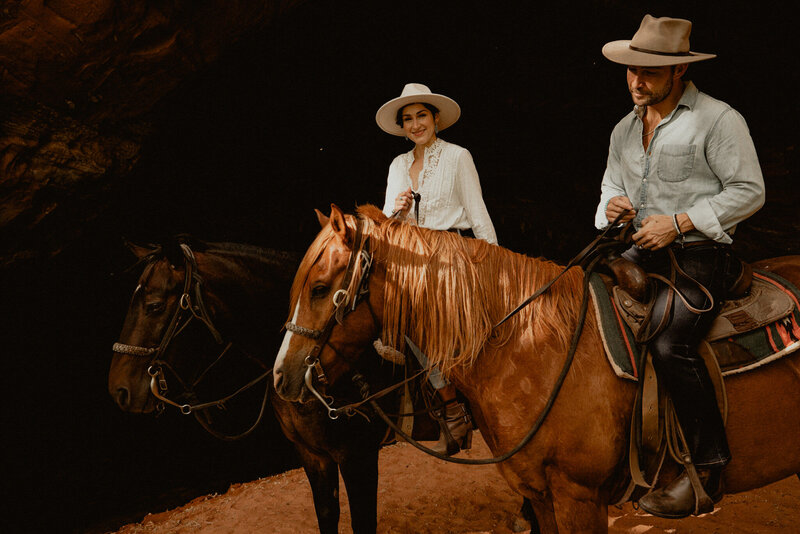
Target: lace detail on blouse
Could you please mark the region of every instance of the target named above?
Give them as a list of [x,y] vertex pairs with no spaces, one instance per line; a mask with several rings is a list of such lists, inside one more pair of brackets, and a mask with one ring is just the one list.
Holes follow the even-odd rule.
[[[438,138],[428,147],[426,147],[425,152],[423,168],[420,173],[420,177],[419,190],[420,194],[425,193],[430,193],[430,187],[424,187],[431,182],[431,178],[438,168],[444,143]],[[418,225],[425,226],[426,217],[431,203],[421,200]]]
[[[496,234],[483,200],[478,175],[470,154],[466,149],[437,138],[425,151],[415,191],[421,195],[417,213],[417,206],[413,204],[411,209],[403,218],[410,223],[437,230],[446,230],[452,228],[471,228],[477,237],[492,243],[497,243]],[[383,211],[388,216],[393,213],[396,196],[411,187],[410,169],[414,161],[414,154],[412,150],[397,156],[390,167]]]

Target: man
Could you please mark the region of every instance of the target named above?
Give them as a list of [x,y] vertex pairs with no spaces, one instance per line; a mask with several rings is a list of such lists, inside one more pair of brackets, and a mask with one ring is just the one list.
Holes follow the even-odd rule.
[[[669,277],[672,256],[683,272],[676,275],[675,285],[694,310],[690,308],[664,284],[660,284],[651,328],[664,321],[665,326],[649,344],[656,374],[671,398],[697,473],[696,479],[714,503],[722,499],[722,470],[731,457],[709,374],[696,350],[727,290],[741,273],[742,266],[729,249],[736,225],[757,211],[764,204],[764,184],[757,156],[744,119],[731,107],[700,92],[691,81],[684,80],[688,64],[716,57],[690,51],[689,40],[691,21],[646,15],[632,40],[610,42],[603,47],[604,57],[626,66],[628,87],[635,106],[614,128],[595,221],[598,228],[604,228],[621,213],[623,222],[633,219],[635,245],[623,255],[647,269]],[[685,517],[695,512],[696,500],[691,477],[686,471],[674,481],[640,499],[639,505],[650,514],[673,518]],[[700,513],[708,512],[714,505],[706,498]]]

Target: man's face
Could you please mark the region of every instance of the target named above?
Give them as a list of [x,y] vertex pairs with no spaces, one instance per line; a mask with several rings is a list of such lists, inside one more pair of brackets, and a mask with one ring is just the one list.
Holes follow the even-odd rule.
[[628,66],[627,71],[627,77],[628,87],[633,99],[634,104],[641,106],[650,106],[655,105],[663,101],[672,91],[674,82],[673,75],[676,69],[672,66],[652,67],[632,66]]

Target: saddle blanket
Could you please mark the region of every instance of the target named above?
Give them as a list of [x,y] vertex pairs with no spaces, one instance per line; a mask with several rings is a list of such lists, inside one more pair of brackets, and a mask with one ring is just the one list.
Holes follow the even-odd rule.
[[[800,348],[800,290],[788,281],[777,275],[766,271],[753,269],[753,297],[751,301],[767,289],[781,292],[788,303],[784,312],[780,312],[778,317],[764,325],[738,332],[740,325],[734,325],[724,337],[719,336],[718,320],[714,325],[706,339],[716,353],[723,376],[744,372],[780,358]],[[590,280],[590,289],[607,358],[617,376],[634,381],[638,380],[639,374],[638,364],[641,360],[641,347],[637,345],[634,334],[625,319],[625,314],[611,296],[601,276],[595,273]],[[736,301],[731,301],[724,306],[734,311],[728,314],[727,321],[736,316]]]

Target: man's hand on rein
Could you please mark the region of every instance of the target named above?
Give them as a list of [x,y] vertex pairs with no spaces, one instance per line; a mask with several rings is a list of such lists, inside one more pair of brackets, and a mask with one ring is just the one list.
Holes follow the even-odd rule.
[[665,247],[672,243],[679,234],[675,229],[673,218],[668,215],[652,215],[645,218],[642,222],[641,229],[632,236],[633,240],[639,247],[651,250],[657,250]]
[[618,224],[623,224],[633,219],[636,214],[628,197],[624,196],[617,196],[610,199],[607,205],[605,214],[609,222],[613,223],[619,215],[626,211],[625,215],[618,221]]

